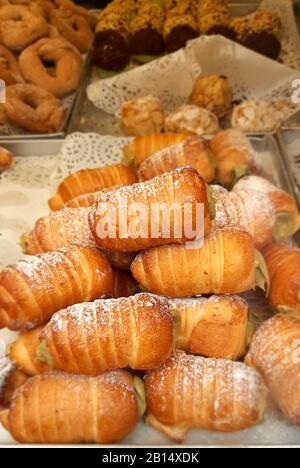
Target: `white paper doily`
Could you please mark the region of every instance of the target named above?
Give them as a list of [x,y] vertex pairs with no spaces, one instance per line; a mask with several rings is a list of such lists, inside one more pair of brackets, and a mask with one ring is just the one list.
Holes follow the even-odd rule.
[[160,98],[167,111],[173,110],[179,105],[186,101],[191,92],[195,77],[202,73],[207,75],[211,74],[226,75],[233,90],[234,100],[259,98],[274,101],[291,96],[292,82],[300,76],[297,71],[249,50],[221,36],[203,36],[190,42],[185,49],[128,72],[106,80],[99,80],[89,85],[87,91],[88,98],[93,102],[96,107],[115,117],[118,116],[121,104],[128,99],[148,94],[152,94]]

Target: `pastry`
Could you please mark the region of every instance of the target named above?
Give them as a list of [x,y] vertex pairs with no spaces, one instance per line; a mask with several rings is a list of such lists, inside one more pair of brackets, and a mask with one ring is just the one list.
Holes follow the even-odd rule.
[[148,135],[154,133],[159,133],[163,130],[165,116],[163,107],[159,99],[150,95],[137,98],[135,100],[124,102],[121,108],[121,128],[125,134],[129,136]]
[[85,53],[91,48],[93,40],[93,33],[91,28],[86,18],[78,14],[73,11],[66,9],[55,9],[50,12],[50,23],[56,28],[60,35],[76,47],[81,53]]
[[279,114],[275,110],[272,104],[266,101],[258,100],[248,100],[239,105],[235,106],[233,111],[231,123],[233,128],[248,133],[263,132],[261,133],[274,132],[279,127],[280,123]]
[[205,109],[192,104],[188,104],[180,107],[166,116],[165,123],[165,131],[173,133],[192,132],[201,135],[209,135],[218,132],[219,128],[219,124],[218,119],[215,114]]
[[285,313],[290,313],[298,316],[300,313],[300,250],[287,245],[275,244],[270,244],[263,252],[264,257],[266,262],[270,277],[270,287],[268,296],[268,300],[270,303],[277,311]]
[[154,2],[150,0],[144,0],[137,9],[136,13],[130,23],[130,50],[131,54],[137,54],[154,56],[162,54],[165,49],[163,37],[163,28],[165,16],[164,10],[158,2]]
[[12,166],[14,158],[12,153],[6,149],[0,146],[0,173],[8,169]]
[[272,242],[276,219],[274,207],[270,198],[266,194],[256,190],[249,191],[235,188],[234,191],[216,194],[213,195],[215,200],[215,213],[214,224],[217,229],[221,229],[228,226],[235,226],[245,230],[251,234],[255,247],[260,250],[268,245]]
[[123,185],[130,185],[136,182],[136,178],[131,168],[123,164],[116,164],[114,165],[93,169],[87,169],[81,170],[65,178],[58,187],[56,195],[49,200],[49,206],[54,211],[64,207],[65,204],[81,195],[97,192],[103,189]]
[[259,32],[255,32],[251,33],[243,40],[242,45],[273,60],[277,60],[281,52],[281,43],[277,37],[273,34],[263,31]]
[[97,375],[109,369],[123,368],[130,367],[131,369],[142,370],[155,368],[161,365],[172,354],[173,344],[173,322],[166,301],[147,294],[143,293],[127,298],[100,300],[71,307],[56,314],[42,332],[41,337],[53,359],[55,368],[71,373],[90,375]]
[[259,373],[243,364],[226,360],[206,359],[202,357],[191,356],[179,351],[160,368],[146,373],[145,382],[145,387],[147,406],[147,423],[170,437],[176,442],[182,442],[189,429],[196,428],[222,432],[232,432],[245,429],[262,422],[266,402],[267,390]]
[[169,306],[175,323],[179,323],[176,329],[176,348],[181,349],[190,354],[194,354],[209,357],[237,360],[246,353],[247,345],[251,337],[250,332],[250,325],[248,328],[248,306],[247,302],[237,296],[212,296],[208,299],[203,297],[174,299],[169,299]]
[[232,104],[233,94],[227,78],[223,76],[212,75],[210,76],[204,76],[200,75],[195,82],[189,100],[190,103],[206,109],[212,112],[219,118],[223,118],[231,112],[232,108]]
[[[197,248],[189,248],[183,245],[174,245],[162,246],[149,249],[139,254],[134,261],[131,268],[134,277],[142,286],[153,293],[173,297],[184,297],[205,294],[236,294],[248,291],[254,288],[256,280],[255,267],[255,252],[251,235],[237,228],[225,228],[213,233],[205,239],[203,245]],[[265,272],[264,263],[260,257],[260,271]]]
[[298,231],[300,226],[299,222],[300,220],[297,205],[295,201],[291,195],[283,190],[277,187],[267,180],[261,177],[255,176],[249,176],[243,178],[238,181],[233,190],[244,190],[250,193],[254,191],[259,191],[260,192],[270,199],[274,207],[276,216],[276,223],[273,232],[273,237],[276,241],[281,242],[289,239]]
[[43,16],[38,14],[31,9],[23,5],[9,5],[1,7],[0,14],[1,43],[6,47],[12,51],[20,52],[26,47],[38,39],[48,35],[49,28],[47,22]]
[[38,41],[26,48],[20,55],[19,60],[20,68],[26,81],[30,82],[48,91],[57,97],[61,98],[73,92],[78,86],[80,80],[82,61],[80,54],[76,48],[69,42],[61,38],[45,38]]
[[39,87],[31,84],[17,84],[7,87],[6,92],[6,96],[5,111],[8,118],[11,123],[23,128],[29,132],[43,134],[58,132],[62,127],[65,116],[65,109],[58,99],[54,95]]
[[213,181],[215,176],[215,170],[214,163],[211,159],[209,150],[207,144],[203,138],[199,136],[192,136],[182,141],[182,142],[164,149],[154,154],[145,160],[139,167],[137,173],[139,181],[149,180],[164,173],[183,166],[190,166],[194,168],[204,180],[208,183]]
[[14,439],[22,443],[47,443],[52,444],[61,443],[110,443],[119,441],[127,435],[134,429],[138,419],[137,398],[132,382],[132,377],[126,373],[117,372],[107,373],[96,377],[74,376],[63,373],[55,372],[39,375],[28,379],[23,386],[19,388],[14,395],[9,409],[0,413],[0,420],[7,431],[9,431]]
[[[0,406],[3,410],[3,408],[7,408],[11,405],[12,398],[16,390],[23,385],[28,378],[26,375],[15,367],[14,367],[7,376],[3,385],[2,391],[0,391]],[[1,368],[1,363],[0,366]]]
[[246,362],[254,367],[262,374],[275,402],[290,422],[300,426],[300,397],[299,393],[300,377],[300,324],[299,320],[289,316],[277,315],[262,324],[258,331],[254,335]]
[[182,142],[188,137],[194,134],[191,132],[186,132],[182,133],[170,133],[156,134],[141,136],[135,138],[132,143],[130,143],[123,148],[124,161],[137,167],[146,159],[153,154],[169,146],[172,146]]
[[12,362],[16,365],[17,369],[27,376],[32,376],[53,370],[53,364],[49,358],[48,361],[40,359],[42,349],[40,349],[38,353],[37,351],[40,346],[39,338],[44,326],[39,326],[30,331],[27,331],[20,334],[16,341],[9,346],[9,351],[8,355]]
[[275,35],[279,40],[281,36],[283,27],[280,15],[276,12],[270,10],[258,9],[254,17],[252,24],[253,31],[256,33],[266,32]]
[[186,46],[187,42],[198,37],[197,23],[194,17],[190,14],[180,14],[180,13],[176,15],[172,14],[168,15],[164,25],[163,33],[165,42],[166,48],[167,53],[171,53],[176,51]]
[[173,170],[151,180],[131,186],[122,187],[100,195],[96,204],[91,210],[89,216],[90,228],[94,238],[100,248],[104,248],[121,252],[136,252],[152,246],[198,240],[210,231],[210,218],[206,186],[205,182],[194,169],[186,167]]
[[18,83],[23,82],[23,80],[18,64],[17,60],[13,53],[3,45],[0,45],[0,80],[3,80],[6,86]]
[[47,322],[55,312],[70,305],[82,302],[89,301],[108,295],[112,292],[114,281],[112,270],[105,256],[96,249],[73,245],[54,252],[22,260],[14,265],[6,267],[0,274],[0,328],[8,327],[13,330],[28,329]]
[[93,247],[97,247],[89,228],[88,219],[89,209],[85,208],[76,209],[68,208],[64,209],[53,213],[43,218],[40,218],[35,224],[34,228],[22,236],[20,243],[24,253],[30,255],[35,255],[56,250],[74,243],[84,246]]
[[246,136],[241,131],[229,129],[220,132],[212,139],[210,146],[214,156],[217,161],[217,179],[222,185],[231,186],[234,181],[244,175],[248,172],[252,172],[256,174],[260,173],[262,164],[258,155],[252,147],[250,142]]

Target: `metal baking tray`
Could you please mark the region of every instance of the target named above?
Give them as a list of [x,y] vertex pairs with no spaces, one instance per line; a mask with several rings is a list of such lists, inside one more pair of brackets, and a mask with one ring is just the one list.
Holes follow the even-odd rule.
[[57,155],[62,145],[64,140],[60,138],[53,138],[40,140],[36,139],[29,139],[24,140],[12,140],[6,139],[0,141],[1,146],[12,152],[15,156],[19,157],[38,156],[48,156]]
[[80,95],[82,86],[86,83],[85,79],[87,72],[90,67],[91,58],[93,53],[94,48],[94,44],[93,42],[91,49],[85,56],[83,60],[83,65],[82,67],[80,81],[76,91],[71,96],[67,96],[67,99],[71,100],[70,105],[67,105],[67,110],[66,114],[62,128],[58,132],[50,134],[35,134],[29,133],[10,135],[1,134],[1,127],[0,130],[0,141],[1,145],[4,141],[22,142],[20,144],[21,148],[25,147],[21,145],[23,141],[28,143],[28,147],[30,148],[30,144],[29,141],[35,140],[39,140],[64,139],[69,132],[69,128],[72,118],[75,106],[79,95]]
[[[229,434],[219,433],[213,433],[202,430],[194,430],[190,431],[186,440],[184,446],[203,447],[213,446],[224,447],[273,446],[296,446],[300,444],[300,428],[289,424],[270,401],[267,410],[265,420],[263,424],[244,431]],[[264,136],[251,137],[251,141],[255,149],[261,156],[263,164],[263,176],[267,177],[270,181],[283,189],[294,193],[292,181],[291,181],[281,153],[276,140],[273,136],[268,135]],[[172,445],[169,439],[157,431],[140,422],[135,431],[119,444],[119,446],[157,446],[164,447]],[[9,217],[16,218],[17,226],[25,217],[28,224],[33,225],[38,214],[27,209],[27,213],[23,213],[16,204],[7,207]],[[8,434],[0,426],[0,444],[16,445]],[[7,252],[1,249],[0,254],[0,263],[7,263]],[[8,341],[8,332],[2,330],[0,333],[0,339],[4,339]],[[37,188],[36,192],[31,196],[36,197],[40,190]],[[8,237],[11,234],[3,232],[4,236]],[[30,180],[26,180],[26,184],[30,184]],[[17,189],[23,189],[20,184]],[[35,142],[38,146],[41,142]],[[50,142],[43,142],[46,145]],[[36,164],[33,159],[33,165]]]
[[300,143],[300,128],[291,130],[279,131],[276,136],[277,142],[283,158],[285,166],[287,172],[293,188],[294,195],[298,203],[300,210]]

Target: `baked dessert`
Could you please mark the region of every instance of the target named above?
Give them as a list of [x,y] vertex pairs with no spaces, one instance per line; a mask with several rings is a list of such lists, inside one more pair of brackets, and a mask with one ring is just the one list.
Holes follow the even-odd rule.
[[219,131],[219,122],[217,116],[208,110],[192,104],[188,104],[181,106],[173,112],[168,114],[165,119],[165,131],[172,133],[192,132],[201,135],[209,135],[214,134]]
[[161,132],[164,126],[164,120],[165,118],[164,109],[159,99],[153,96],[149,95],[147,96],[139,97],[131,101],[124,102],[121,108],[121,121],[120,126],[124,133],[129,136],[147,135]]
[[198,356],[189,356],[182,352],[178,352],[160,368],[146,373],[145,380],[145,387],[147,406],[147,423],[170,437],[176,442],[182,442],[189,429],[196,428],[222,432],[232,432],[248,428],[262,422],[266,403],[267,390],[259,373],[244,364],[225,360],[208,359]]
[[195,17],[191,14],[182,14],[179,9],[177,15],[173,9],[167,17],[164,25],[163,34],[167,53],[171,53],[176,51],[186,46],[187,42],[198,37],[198,32],[197,23]]
[[165,48],[163,37],[163,29],[165,14],[163,7],[159,2],[153,2],[150,0],[145,0],[137,5],[137,9],[130,23],[130,39],[129,46],[131,54],[137,54],[154,56],[162,54],[164,52]]
[[185,139],[194,134],[191,132],[186,132],[182,133],[170,133],[156,134],[141,136],[134,138],[133,142],[128,144],[123,148],[124,162],[137,167],[146,159],[153,154],[163,149],[177,144],[185,140]]
[[6,88],[6,96],[5,111],[9,121],[13,124],[23,128],[29,132],[41,134],[55,133],[59,131],[63,124],[65,116],[65,109],[58,99],[52,94],[44,89],[32,84],[15,84]]
[[280,126],[280,118],[273,105],[269,102],[256,99],[258,100],[248,100],[243,102],[239,105],[235,106],[233,112],[231,122],[233,128],[238,129],[244,132],[248,133],[263,132],[261,133],[273,132]]
[[232,129],[220,131],[211,141],[210,147],[217,162],[217,180],[223,185],[230,187],[238,179],[242,176],[248,173],[260,174],[262,165],[259,155],[256,153],[247,137],[241,131]]
[[123,368],[130,367],[131,369],[142,370],[155,368],[161,365],[172,354],[173,344],[173,322],[166,301],[143,293],[127,298],[100,300],[71,307],[56,314],[45,328],[41,335],[41,340],[45,341],[46,346],[53,359],[55,368],[76,374],[97,375],[109,369]]
[[273,243],[264,249],[263,254],[266,262],[270,277],[270,287],[268,295],[268,301],[278,312],[289,313],[299,316],[300,312],[300,250],[286,245]]
[[141,163],[138,170],[137,169],[138,180],[141,181],[149,180],[164,173],[180,167],[188,166],[193,167],[206,182],[209,183],[213,181],[215,176],[215,172],[214,161],[211,160],[210,153],[206,142],[201,136],[192,136],[175,145],[170,146],[154,154]]
[[124,164],[114,164],[114,165],[91,169],[84,169],[72,174],[63,180],[59,186],[56,194],[49,201],[49,205],[51,210],[55,211],[64,207],[65,204],[81,195],[89,194],[95,192],[108,188],[123,185],[130,185],[136,182],[136,178],[131,168]]
[[14,160],[14,157],[12,153],[6,149],[1,146],[0,147],[0,174],[4,171],[9,169],[12,165]]
[[[132,264],[131,270],[136,280],[149,291],[153,293],[171,297],[185,297],[206,294],[238,294],[253,289],[258,278],[267,290],[267,279],[264,275],[266,269],[263,260],[259,257],[259,268],[255,258],[255,254],[252,237],[247,233],[237,228],[225,228],[211,233],[204,241],[202,246],[195,248],[189,248],[184,245],[170,245],[151,248],[139,254]],[[256,265],[258,269],[259,274],[256,276]]]
[[13,330],[28,329],[47,322],[55,312],[75,303],[90,301],[108,295],[112,292],[114,281],[112,270],[105,256],[96,249],[74,245],[57,251],[26,259],[4,269],[0,274],[0,328],[8,327]]
[[60,35],[76,47],[81,53],[85,53],[91,48],[93,40],[93,33],[89,23],[85,17],[72,11],[67,8],[63,8],[59,9],[55,9],[50,12],[50,22],[57,30]]
[[20,69],[26,81],[30,82],[48,91],[57,97],[61,98],[73,92],[77,87],[80,81],[82,61],[81,56],[77,49],[70,43],[64,39],[59,37],[41,39],[25,49],[21,54],[19,58]]
[[57,372],[39,375],[27,380],[14,394],[10,408],[0,413],[0,420],[7,431],[9,431],[14,439],[22,443],[92,443],[110,443],[119,441],[133,430],[138,420],[138,414],[137,397],[132,382],[132,377],[125,372],[114,372],[95,377],[75,376]]
[[190,103],[206,109],[214,113],[219,118],[223,118],[231,112],[232,108],[232,104],[233,94],[227,78],[223,76],[212,75],[210,76],[204,76],[200,75],[195,81],[192,92],[189,99]]
[[0,44],[0,80],[4,81],[6,86],[18,83],[23,82],[23,80],[18,64],[17,60],[13,53],[8,49],[4,46]]
[[[173,170],[151,180],[131,186],[122,187],[100,195],[95,206],[91,210],[89,216],[90,228],[94,238],[100,248],[104,248],[121,252],[137,252],[152,246],[198,240],[209,232],[211,223],[205,182],[194,169],[187,167]],[[189,226],[181,227],[183,216],[189,216]],[[204,211],[199,213],[199,203]]]
[[169,306],[176,326],[175,330],[176,348],[183,350],[188,353],[207,357],[237,360],[246,354],[247,346],[250,342],[251,338],[251,326],[248,326],[248,306],[247,302],[237,296],[212,296],[209,298],[200,297],[194,298],[189,298],[169,299]]
[[300,324],[299,320],[287,315],[276,315],[262,324],[254,336],[246,362],[256,368],[262,375],[271,392],[273,398],[287,419],[295,425],[300,425],[300,398],[299,394],[300,376],[300,363],[299,359],[300,345]]
[[259,32],[252,32],[243,40],[242,45],[271,59],[276,60],[279,58],[281,51],[281,43],[277,37],[273,34],[263,31]]

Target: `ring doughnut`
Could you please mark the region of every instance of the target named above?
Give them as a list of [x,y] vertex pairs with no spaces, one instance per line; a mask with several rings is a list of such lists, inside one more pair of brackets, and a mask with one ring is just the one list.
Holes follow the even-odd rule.
[[58,99],[53,95],[47,91],[34,85],[28,84],[17,84],[7,87],[5,108],[8,117],[11,122],[31,132],[40,133],[55,133],[61,128],[64,118],[65,110]]
[[55,0],[56,5],[60,8],[71,10],[72,12],[85,18],[93,29],[96,27],[98,20],[97,15],[85,8],[76,4],[70,0]]
[[64,39],[55,37],[41,39],[24,50],[19,57],[19,65],[22,73],[25,79],[30,82],[45,89],[53,94],[57,97],[61,98],[75,90],[80,80],[81,64],[81,57],[79,52],[74,46]]
[[8,5],[10,6],[5,6],[0,9],[0,38],[2,43],[11,50],[16,51],[20,51],[36,40],[47,35],[49,30],[47,22],[43,16],[39,15],[26,6],[20,5]]
[[0,146],[0,173],[8,169],[12,166],[13,160],[13,155],[11,152]]
[[18,63],[14,55],[4,46],[0,45],[0,79],[4,81],[7,86],[21,82],[23,82],[19,68]]
[[93,34],[90,26],[86,19],[83,16],[76,14],[69,10],[60,9],[58,10],[53,10],[50,14],[50,21],[52,25],[56,27],[59,33],[66,39],[79,49],[79,51],[83,53],[88,51],[91,47],[93,39]]

